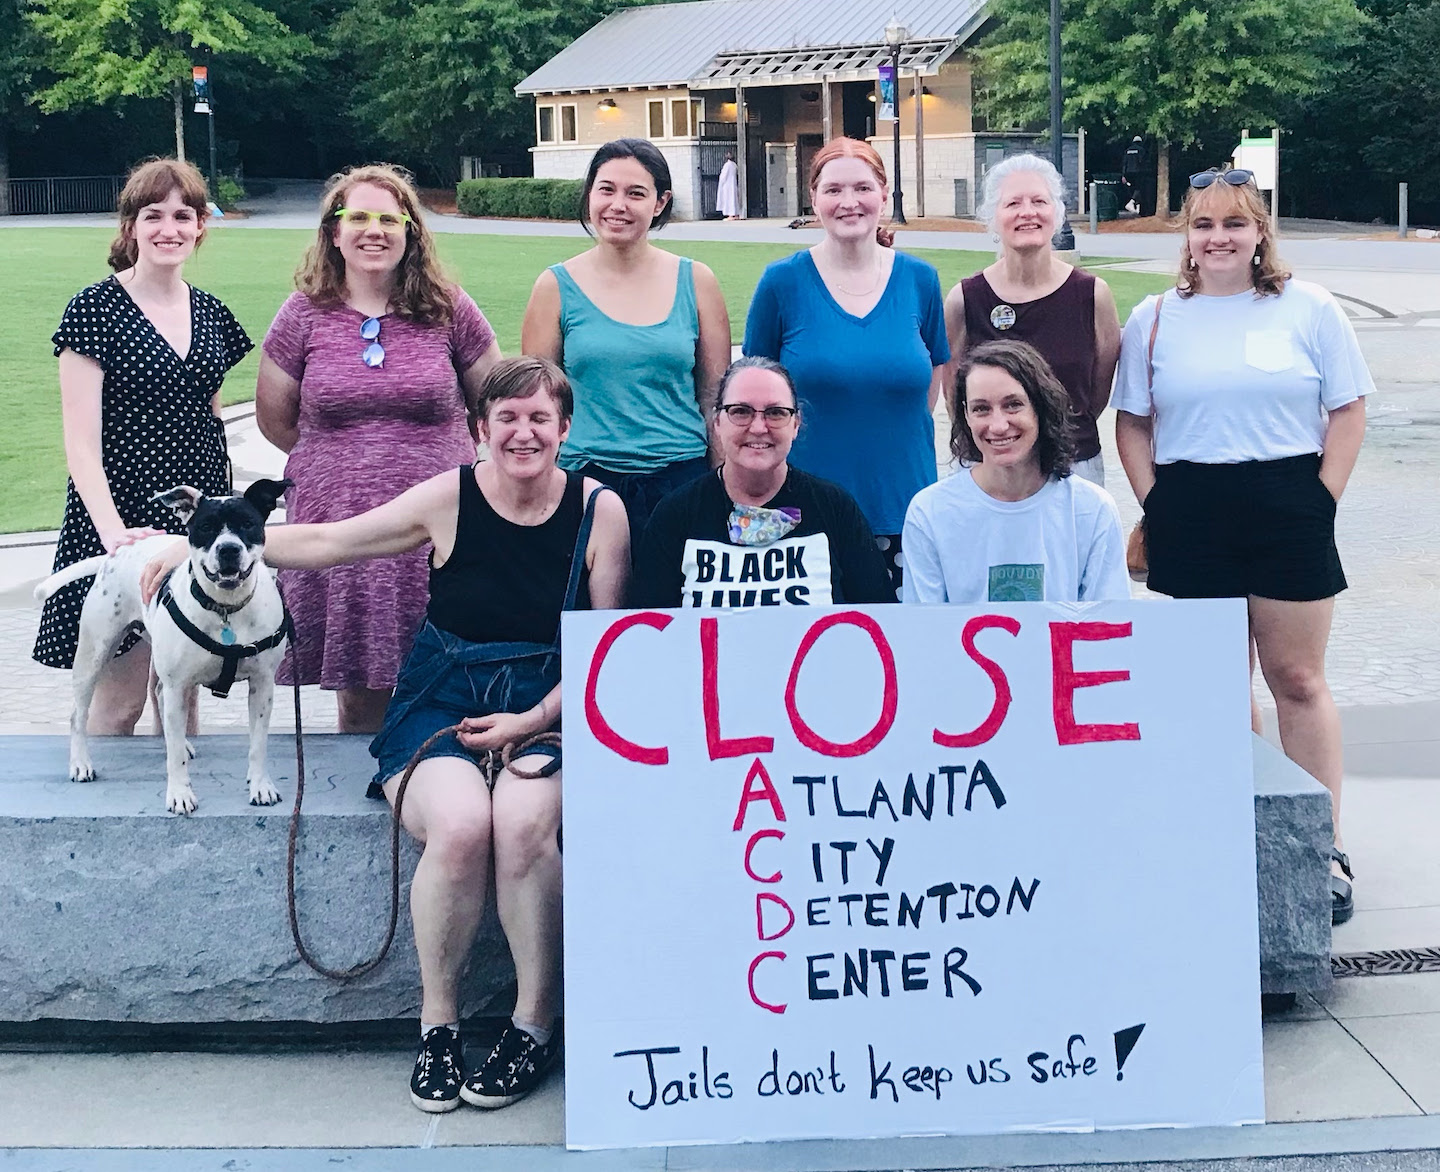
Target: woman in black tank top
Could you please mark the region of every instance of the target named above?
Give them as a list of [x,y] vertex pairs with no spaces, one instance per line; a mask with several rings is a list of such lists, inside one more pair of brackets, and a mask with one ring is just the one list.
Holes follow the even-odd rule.
[[1076,455],[1073,471],[1103,487],[1105,475],[1096,420],[1108,403],[1119,351],[1120,329],[1113,297],[1106,283],[1056,257],[1050,243],[1064,213],[1062,182],[1052,163],[1031,153],[1009,157],[987,172],[980,212],[1000,245],[1000,255],[992,265],[955,285],[945,301],[946,324],[952,355],[950,382],[969,348],[988,341],[1024,341],[1040,352],[1067,391],[1075,423]]
[[[410,901],[422,982],[422,1041],[411,1080],[411,1099],[426,1112],[451,1110],[463,1098],[484,1107],[504,1106],[538,1086],[557,1054],[561,918],[559,748],[546,744],[515,757],[513,765],[535,778],[500,769],[491,782],[481,762],[560,724],[558,624],[564,608],[624,606],[630,560],[628,524],[614,491],[558,469],[554,458],[568,430],[573,398],[563,372],[543,358],[501,359],[468,404],[475,437],[489,446],[489,459],[433,477],[386,504],[343,522],[270,528],[265,558],[273,567],[320,568],[432,545],[431,605],[371,749],[379,762],[372,793],[392,800],[407,761],[433,733],[458,722],[462,730],[430,747],[412,775],[402,810],[405,828],[425,846],[412,882]],[[514,1019],[492,1051],[466,1070],[459,1035],[458,982],[479,928],[492,861],[500,920],[514,958],[518,990]]]

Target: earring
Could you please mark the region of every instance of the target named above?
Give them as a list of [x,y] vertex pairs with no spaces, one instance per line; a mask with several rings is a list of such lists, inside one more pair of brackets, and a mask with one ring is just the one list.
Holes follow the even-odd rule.
[[1192,255],[1186,259],[1186,267],[1192,269],[1196,269],[1198,266]]
[[1252,257],[1252,266],[1260,266],[1261,260],[1258,250]]

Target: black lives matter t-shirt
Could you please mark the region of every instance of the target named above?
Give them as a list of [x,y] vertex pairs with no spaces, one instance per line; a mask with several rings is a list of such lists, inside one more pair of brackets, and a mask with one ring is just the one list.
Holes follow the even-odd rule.
[[765,546],[743,546],[730,542],[728,524],[733,505],[718,474],[706,475],[667,496],[656,509],[640,540],[629,605],[642,608],[742,608],[759,606],[849,604],[895,602],[895,595],[873,535],[854,499],[837,485],[792,468],[779,492],[765,506],[769,508],[795,508],[801,512],[800,523],[782,539]]

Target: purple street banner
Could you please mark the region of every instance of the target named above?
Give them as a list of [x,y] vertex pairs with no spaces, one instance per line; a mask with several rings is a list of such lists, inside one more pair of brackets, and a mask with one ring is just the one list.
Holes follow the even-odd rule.
[[879,92],[876,117],[878,121],[890,121],[896,119],[896,71],[893,65],[885,64],[878,67],[878,86]]

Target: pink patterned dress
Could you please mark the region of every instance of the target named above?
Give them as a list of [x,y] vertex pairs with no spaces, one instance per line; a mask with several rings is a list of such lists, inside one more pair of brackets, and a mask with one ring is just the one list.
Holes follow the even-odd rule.
[[[386,351],[382,368],[369,368],[360,357],[368,343],[359,334],[365,315],[347,306],[316,306],[305,294],[293,293],[282,306],[262,343],[265,354],[300,385],[299,439],[288,458],[284,474],[296,483],[285,498],[287,520],[298,524],[346,519],[388,501],[422,481],[475,459],[459,378],[494,342],[493,330],[471,298],[456,287],[454,317],[449,327],[429,327],[384,315],[379,340]],[[428,600],[428,547],[402,555],[319,571],[281,570],[279,579],[295,623],[295,635],[277,679],[331,688],[392,689],[424,617]]]

